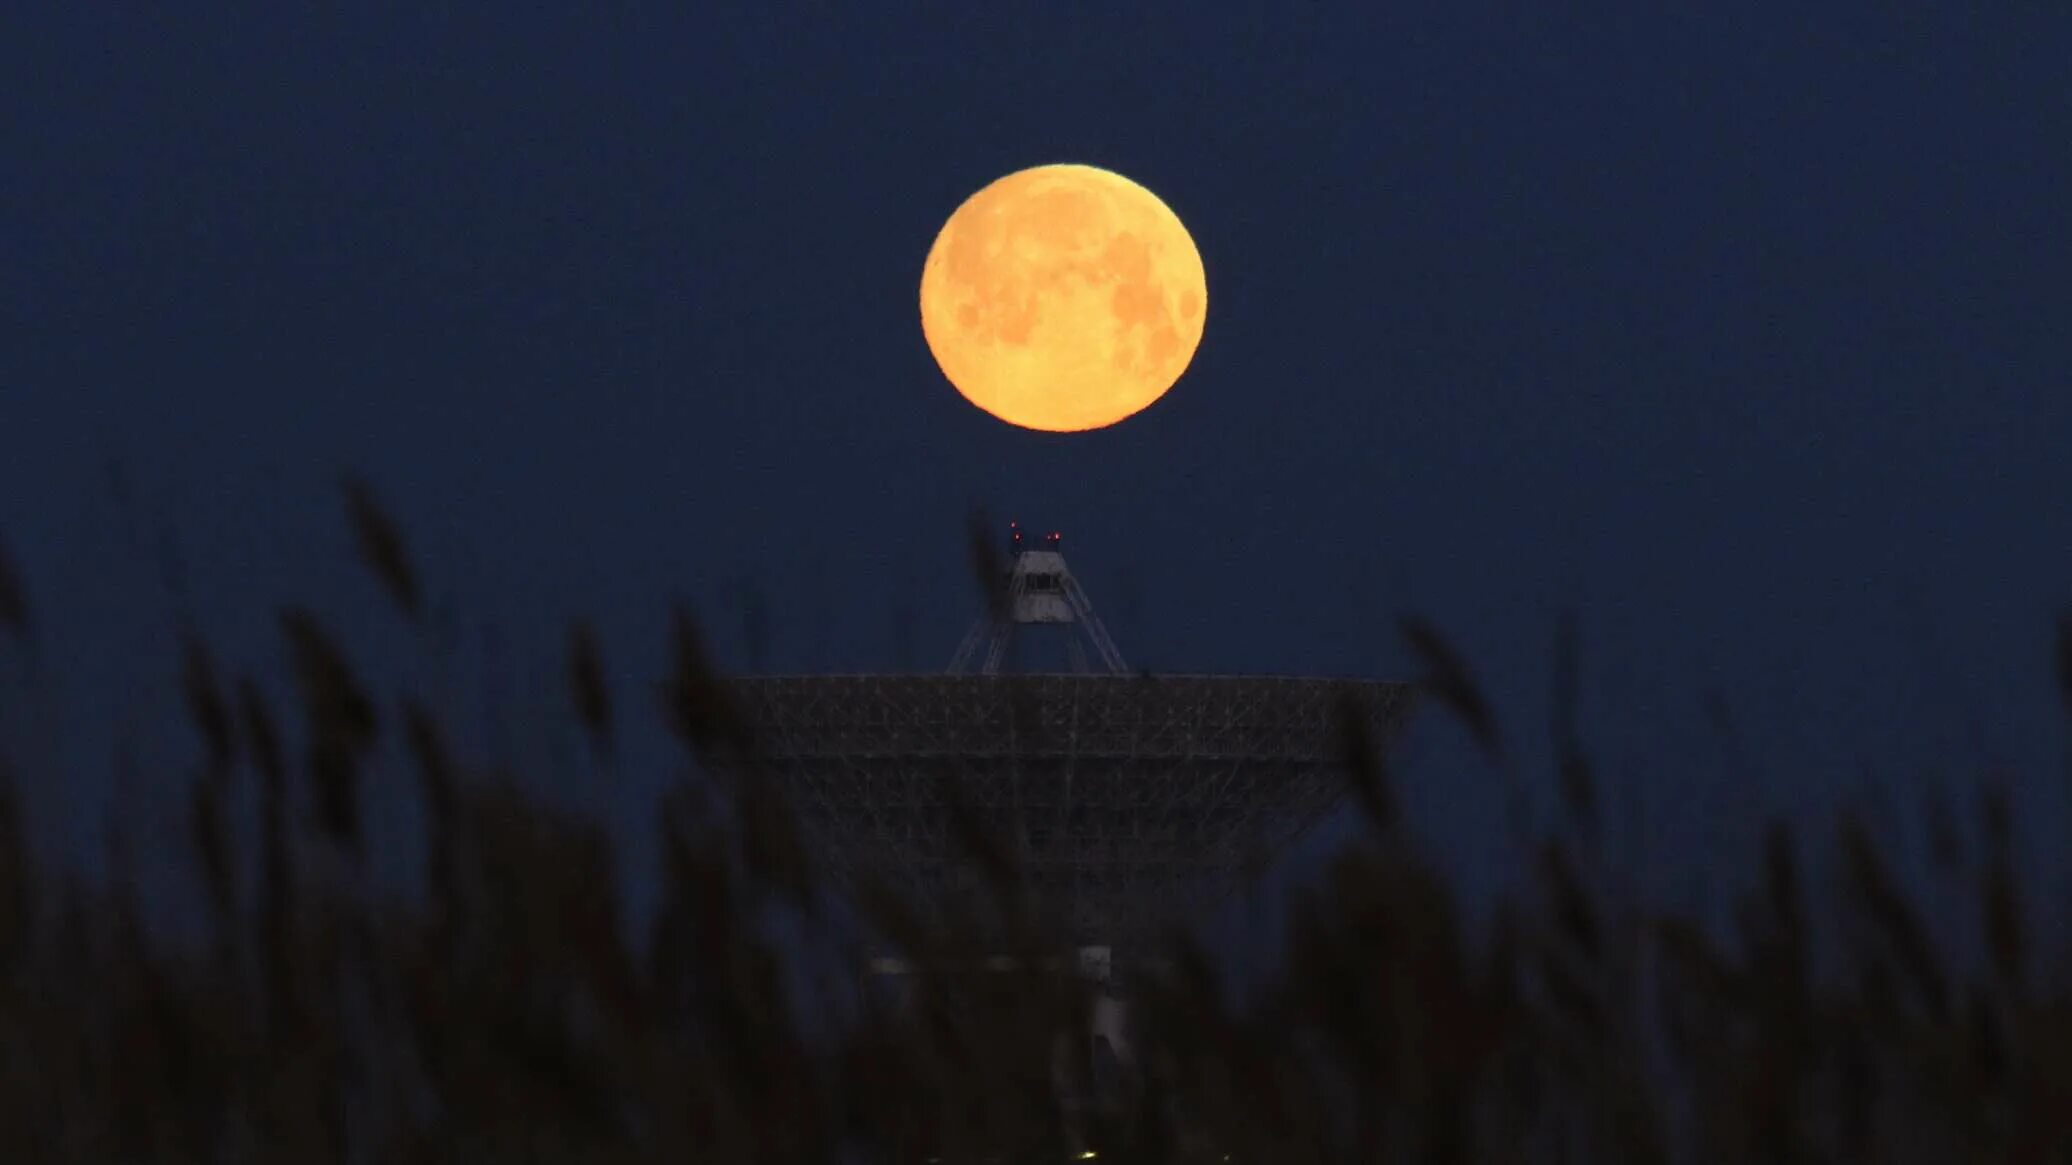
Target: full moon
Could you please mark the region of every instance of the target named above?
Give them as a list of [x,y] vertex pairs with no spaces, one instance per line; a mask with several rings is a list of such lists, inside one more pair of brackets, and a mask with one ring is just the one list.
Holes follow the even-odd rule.
[[927,257],[920,285],[920,309],[926,341],[947,379],[973,405],[1010,424],[1041,431],[1074,432],[1110,426],[1143,410],[1164,395],[1185,371],[1201,339],[1206,311],[1205,272],[1195,244],[1178,217],[1153,193],[1117,173],[1086,165],[1056,164],[1022,170],[992,182],[965,201],[942,227]]

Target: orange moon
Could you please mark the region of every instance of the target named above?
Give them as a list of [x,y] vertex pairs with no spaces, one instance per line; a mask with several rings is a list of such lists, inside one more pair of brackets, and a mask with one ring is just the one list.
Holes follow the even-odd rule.
[[1140,412],[1163,396],[1187,369],[1202,336],[1207,304],[1205,273],[1195,243],[1178,217],[1156,195],[1121,175],[1087,165],[1057,164],[1026,169],[996,180],[967,199],[944,224],[927,256],[920,286],[920,310],[926,342],[947,379],[968,401],[1006,423],[1040,431],[1075,432],[1110,426]]

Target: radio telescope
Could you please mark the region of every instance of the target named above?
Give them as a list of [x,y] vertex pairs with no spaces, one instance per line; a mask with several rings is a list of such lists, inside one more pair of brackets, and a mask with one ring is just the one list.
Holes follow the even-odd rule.
[[[759,756],[786,788],[811,846],[839,885],[869,881],[901,893],[919,914],[941,916],[983,890],[949,822],[948,799],[959,796],[1016,856],[1036,904],[1063,928],[1085,971],[1104,980],[1155,950],[1160,932],[1232,893],[1246,869],[1280,852],[1339,804],[1346,790],[1340,716],[1362,718],[1375,747],[1387,748],[1413,707],[1410,685],[1362,680],[1244,675],[1155,675],[1131,672],[1065,558],[1060,534],[1030,540],[1015,526],[1000,592],[940,674],[761,676],[728,681],[760,741]],[[1018,671],[1022,649],[1045,634],[1063,643],[1064,670]]]

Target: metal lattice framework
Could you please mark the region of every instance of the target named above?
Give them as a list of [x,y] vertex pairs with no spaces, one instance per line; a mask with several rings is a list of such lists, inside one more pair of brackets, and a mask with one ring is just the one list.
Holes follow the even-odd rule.
[[947,670],[952,674],[966,673],[982,645],[986,648],[979,668],[983,675],[999,674],[1022,627],[1049,625],[1063,630],[1073,673],[1088,672],[1087,647],[1091,647],[1103,673],[1126,674],[1128,667],[1061,553],[1062,534],[1053,532],[1043,540],[1041,549],[1024,546],[1019,524],[1011,525],[1013,557],[1001,581],[1000,601],[994,614],[976,622],[960,645]]
[[1338,718],[1348,706],[1367,723],[1373,743],[1386,748],[1410,713],[1411,689],[1403,684],[1310,678],[1038,674],[761,677],[731,681],[743,709],[759,731],[762,757],[784,782],[813,844],[839,880],[863,871],[906,893],[923,912],[936,912],[979,887],[944,812],[950,785],[1018,855],[1038,900],[1069,928],[1074,942],[1131,949],[1166,922],[1232,890],[1250,858],[1278,853],[1340,801],[1346,789]]

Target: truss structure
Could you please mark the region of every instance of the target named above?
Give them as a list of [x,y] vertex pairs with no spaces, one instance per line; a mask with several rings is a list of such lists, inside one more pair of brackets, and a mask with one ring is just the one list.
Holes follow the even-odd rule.
[[1000,601],[992,612],[975,623],[959,647],[948,669],[951,674],[965,674],[974,660],[981,660],[980,672],[986,675],[999,675],[1022,628],[1039,624],[1062,630],[1073,673],[1091,671],[1087,651],[1090,646],[1101,671],[1115,675],[1126,674],[1128,667],[1061,552],[1062,535],[1054,531],[1043,538],[1040,548],[1026,546],[1019,524],[1011,525],[1012,558],[1003,580]]
[[1162,926],[1233,890],[1248,863],[1279,852],[1339,802],[1347,788],[1337,716],[1349,706],[1380,748],[1391,742],[1412,709],[1411,689],[1403,684],[1308,678],[1044,674],[759,677],[731,681],[741,705],[760,733],[763,757],[786,786],[816,849],[839,880],[865,873],[904,892],[925,915],[982,892],[944,812],[951,786],[1016,853],[1037,899],[1080,945],[1136,950]]
[[[1108,968],[1139,964],[1158,931],[1237,889],[1247,870],[1278,854],[1340,802],[1348,790],[1340,717],[1350,709],[1375,747],[1388,748],[1412,710],[1412,688],[1404,684],[1315,678],[1132,675],[1065,560],[1057,532],[1030,546],[1016,525],[1000,590],[942,675],[791,676],[737,679],[730,686],[759,737],[758,755],[786,787],[816,852],[838,882],[868,881],[902,892],[919,913],[941,919],[988,896],[950,823],[953,798],[976,810],[984,827],[1011,849],[1036,903],[1088,957]],[[1032,626],[1064,633],[1070,649],[1070,673],[1010,674],[1011,644]]]

